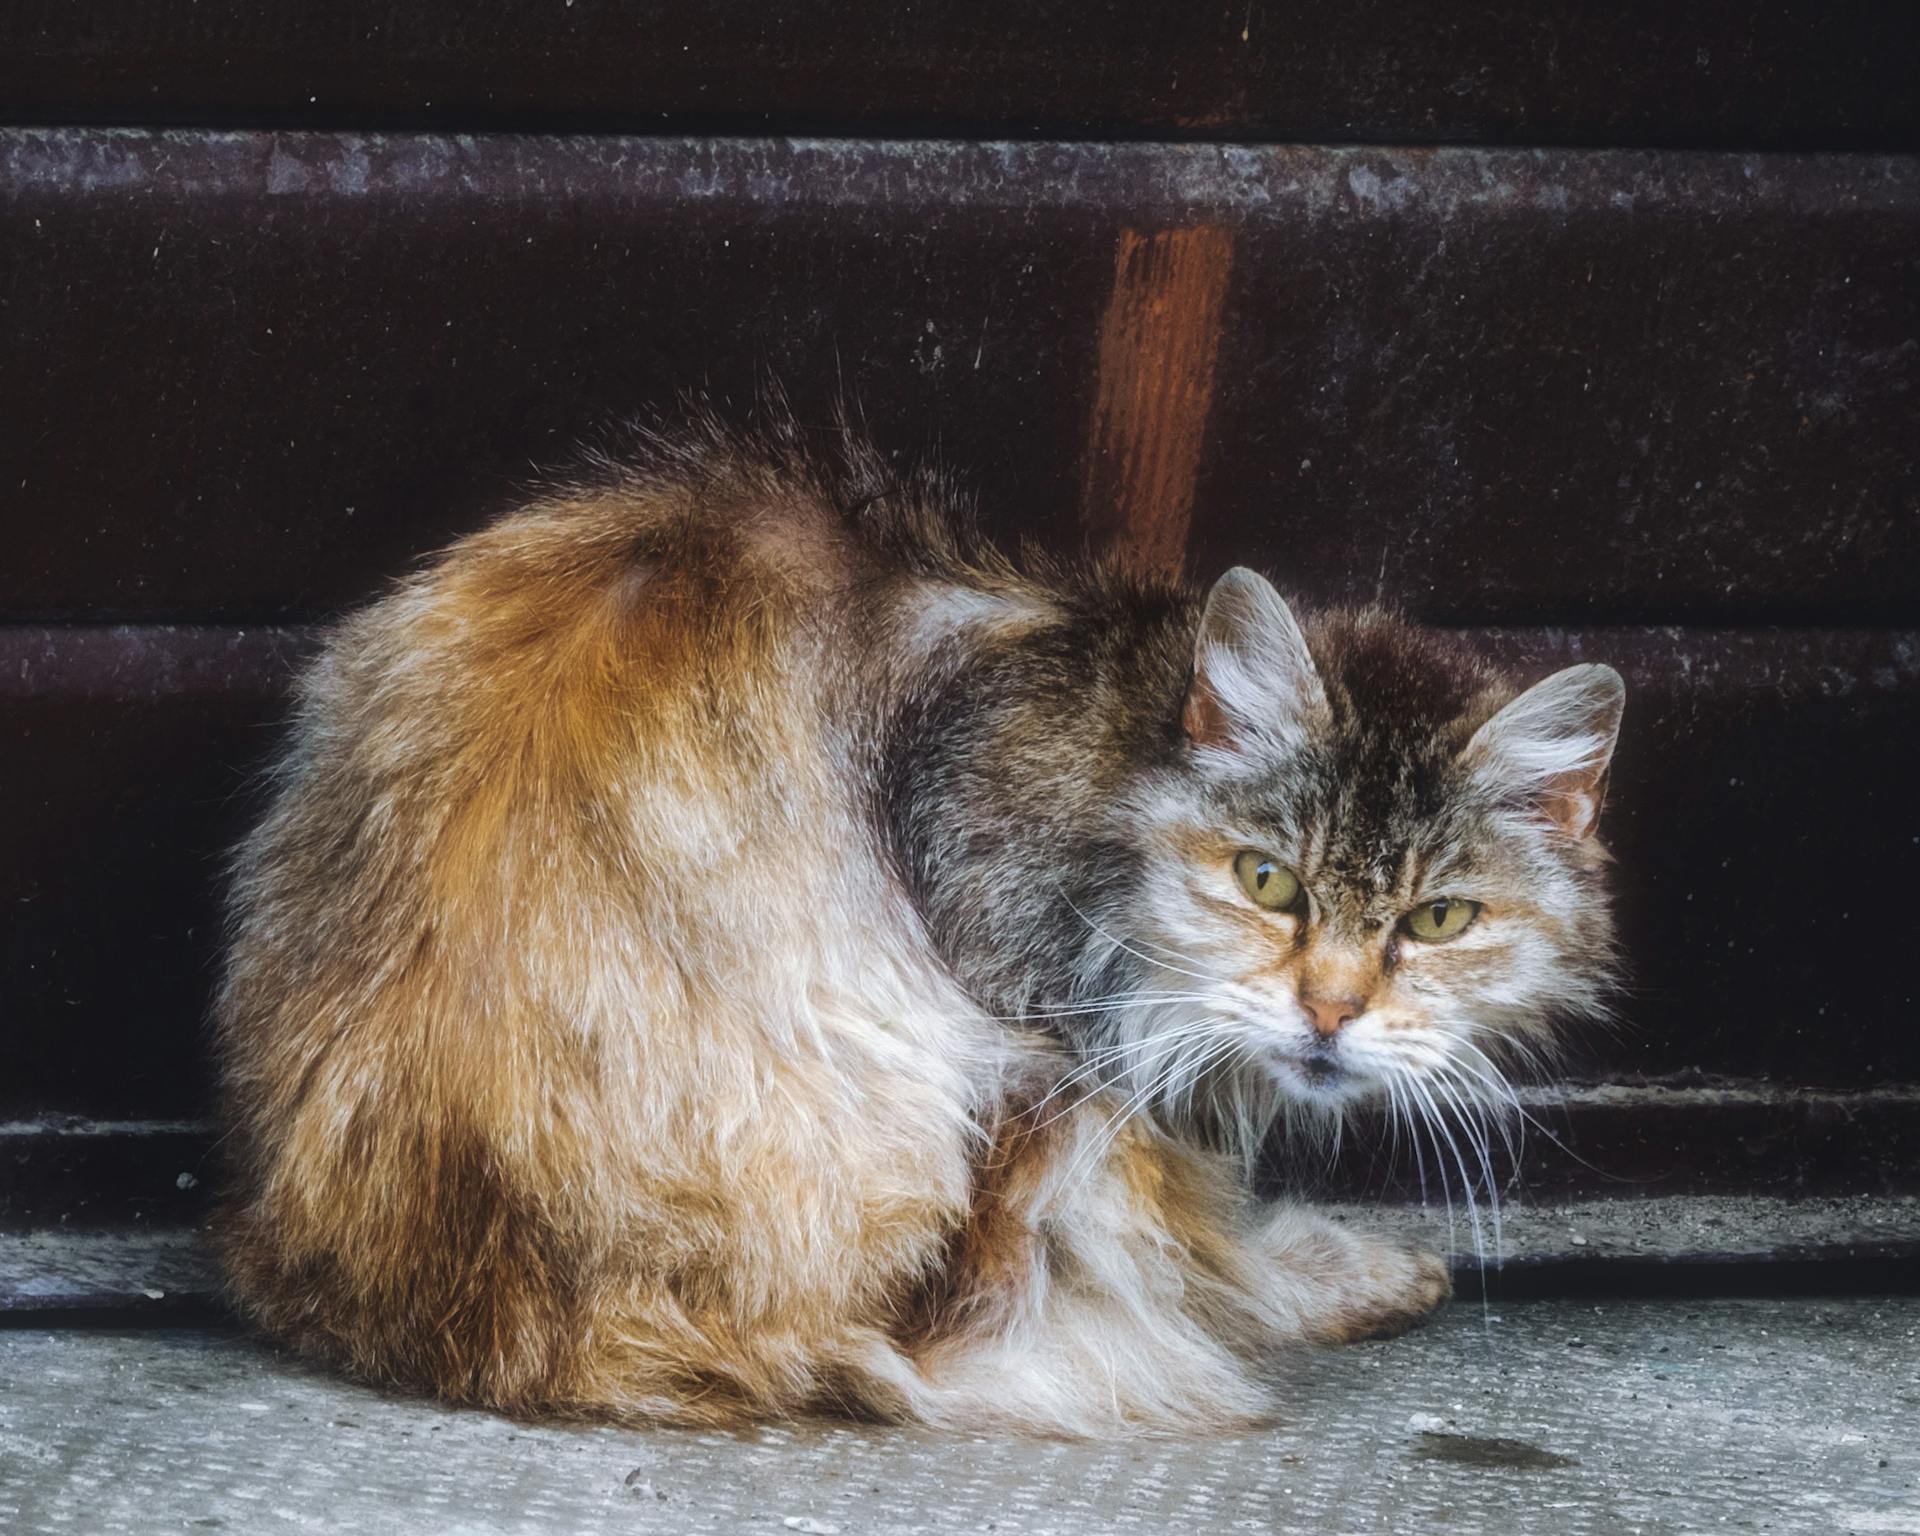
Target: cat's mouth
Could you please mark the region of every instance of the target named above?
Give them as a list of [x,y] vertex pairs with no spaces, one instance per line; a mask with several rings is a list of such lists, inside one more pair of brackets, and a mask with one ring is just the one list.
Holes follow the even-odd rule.
[[1301,1098],[1326,1103],[1349,1100],[1365,1095],[1372,1087],[1372,1075],[1359,1070],[1348,1054],[1331,1041],[1318,1041],[1301,1051],[1274,1051],[1269,1058],[1270,1069],[1286,1089]]

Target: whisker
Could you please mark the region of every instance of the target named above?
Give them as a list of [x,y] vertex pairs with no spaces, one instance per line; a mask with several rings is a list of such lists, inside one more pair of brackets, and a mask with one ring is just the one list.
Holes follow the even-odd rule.
[[1055,882],[1063,901],[1090,929],[1118,949],[1150,965],[1158,966],[1206,983],[1221,984],[1226,979],[1199,972],[1138,950],[1104,929],[1081,909],[1066,892],[1063,886]]
[[984,1014],[979,1016],[993,1022],[1016,1023],[1102,1013],[1123,1012],[1134,1006],[1165,1003],[1209,1003],[1218,1001],[1214,994],[1194,992],[1152,991],[1143,989],[1096,998],[1084,999],[1074,1004],[1038,1004],[1021,1012],[1003,1015]]
[[[1580,1166],[1611,1183],[1633,1185],[1654,1182],[1650,1179],[1638,1179],[1618,1174],[1600,1167],[1584,1158],[1557,1136],[1551,1128],[1528,1110],[1515,1093],[1513,1100],[1515,1110],[1524,1126],[1530,1126],[1559,1151]],[[1484,1060],[1488,1060],[1485,1053],[1464,1039],[1458,1043],[1469,1046]],[[1521,1045],[1521,1043],[1507,1038],[1504,1043],[1511,1045]]]
[[1422,1207],[1426,1208],[1430,1202],[1424,1155],[1415,1123],[1413,1119],[1410,1100],[1402,1096],[1398,1081],[1398,1068],[1385,1079],[1391,1102],[1399,1117],[1405,1121],[1410,1145],[1414,1154]]
[[1386,1092],[1389,1107],[1387,1119],[1390,1138],[1387,1160],[1389,1176],[1399,1157],[1400,1139],[1400,1112],[1396,1094],[1390,1078],[1382,1078],[1382,1085]]
[[[1455,1084],[1464,1098],[1478,1110],[1493,1109],[1491,1127],[1498,1132],[1511,1169],[1508,1188],[1520,1177],[1525,1146],[1525,1113],[1510,1085],[1504,1079],[1483,1073],[1470,1062],[1447,1058],[1436,1065],[1436,1072]],[[1489,1091],[1484,1095],[1474,1092],[1475,1084]],[[1481,1124],[1484,1132],[1489,1122],[1482,1115]],[[1489,1189],[1493,1184],[1492,1173],[1488,1170]],[[1490,1143],[1486,1149],[1490,1158]]]
[[1438,1134],[1444,1138],[1463,1183],[1463,1200],[1466,1206],[1478,1264],[1483,1273],[1486,1267],[1485,1237],[1474,1194],[1473,1182],[1458,1144],[1434,1100],[1429,1083],[1418,1080],[1410,1080],[1412,1087],[1420,1096],[1430,1112],[1430,1123]]
[[[1124,1129],[1126,1124],[1171,1078],[1179,1063],[1177,1051],[1172,1062],[1130,1098],[1095,1132],[1092,1142],[1076,1155],[1056,1185],[1056,1198],[1077,1188],[1076,1178],[1082,1183],[1096,1171],[1100,1162]],[[1229,1038],[1212,1042],[1203,1054],[1203,1061],[1209,1062],[1238,1047],[1238,1042]],[[1182,1047],[1191,1043],[1192,1036],[1177,1043]]]
[[[1401,1084],[1406,1090],[1407,1103],[1419,1112],[1419,1122],[1409,1121],[1415,1132],[1415,1143],[1418,1148],[1418,1132],[1424,1129],[1435,1155],[1435,1173],[1441,1192],[1447,1219],[1449,1260],[1453,1258],[1456,1226],[1451,1190],[1437,1132],[1433,1123],[1433,1109],[1422,1093],[1413,1073],[1402,1071]],[[1424,1200],[1424,1170],[1423,1166],[1423,1204]]]
[[[1460,1096],[1457,1085],[1446,1073],[1435,1073],[1432,1080],[1433,1090],[1446,1099],[1455,1112],[1470,1149],[1476,1153],[1483,1175],[1492,1227],[1494,1267],[1500,1267],[1503,1253],[1503,1234],[1499,1192],[1494,1177],[1486,1124]],[[1484,1251],[1480,1256],[1483,1271],[1487,1267]],[[1483,1306],[1487,1300],[1483,1286]]]
[[[1141,1043],[1123,1042],[1104,1049],[1099,1059],[1082,1064],[1067,1075],[1027,1111],[1031,1114],[1044,1106],[1078,1081],[1082,1081],[1117,1060],[1127,1060],[1132,1070],[1164,1059],[1184,1042],[1213,1029],[1217,1022],[1209,1018],[1190,1021],[1158,1035],[1145,1044],[1159,1047],[1144,1054]],[[1067,1113],[1081,1101],[1077,1100],[1032,1128],[1040,1129]],[[1111,1082],[1089,1091],[1090,1096],[1116,1084],[1127,1073],[1122,1073]]]
[[1089,1145],[1076,1153],[1056,1185],[1056,1193],[1062,1195],[1077,1187],[1075,1177],[1083,1163],[1087,1165],[1085,1174],[1080,1178],[1090,1177],[1132,1116],[1151,1097],[1157,1082],[1157,1077],[1125,1101],[1093,1132]]

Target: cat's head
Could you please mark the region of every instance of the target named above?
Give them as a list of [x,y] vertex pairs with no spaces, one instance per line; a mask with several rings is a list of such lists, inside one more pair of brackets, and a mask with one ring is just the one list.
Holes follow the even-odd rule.
[[1462,645],[1374,611],[1331,616],[1305,631],[1264,578],[1237,568],[1212,587],[1198,624],[1177,763],[1148,774],[1117,812],[1128,875],[1086,890],[1083,989],[1137,999],[1110,1016],[1106,1042],[1143,1101],[1174,1104],[1223,1081],[1254,1089],[1270,1108],[1290,1103],[1334,1107],[1368,1096],[1488,1099],[1512,1057],[1540,1053],[1556,1020],[1601,1012],[1609,983],[1612,934],[1596,827],[1625,695],[1620,676],[1606,665],[1576,665],[1518,692]]

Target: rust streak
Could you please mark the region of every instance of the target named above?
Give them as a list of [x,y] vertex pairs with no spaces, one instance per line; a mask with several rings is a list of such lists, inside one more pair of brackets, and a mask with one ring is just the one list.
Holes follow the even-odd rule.
[[1197,226],[1145,234],[1124,229],[1117,244],[1114,283],[1100,333],[1095,397],[1083,477],[1082,522],[1099,548],[1136,568],[1172,573],[1182,568],[1215,374],[1227,284],[1233,257],[1233,235],[1221,226]]

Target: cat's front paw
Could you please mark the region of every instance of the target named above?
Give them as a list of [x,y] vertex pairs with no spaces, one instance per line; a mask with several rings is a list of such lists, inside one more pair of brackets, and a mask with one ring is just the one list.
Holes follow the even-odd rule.
[[1440,1255],[1422,1247],[1376,1239],[1364,1240],[1364,1266],[1351,1295],[1344,1297],[1327,1334],[1334,1343],[1350,1343],[1398,1336],[1419,1325],[1449,1299],[1453,1290],[1450,1267]]

